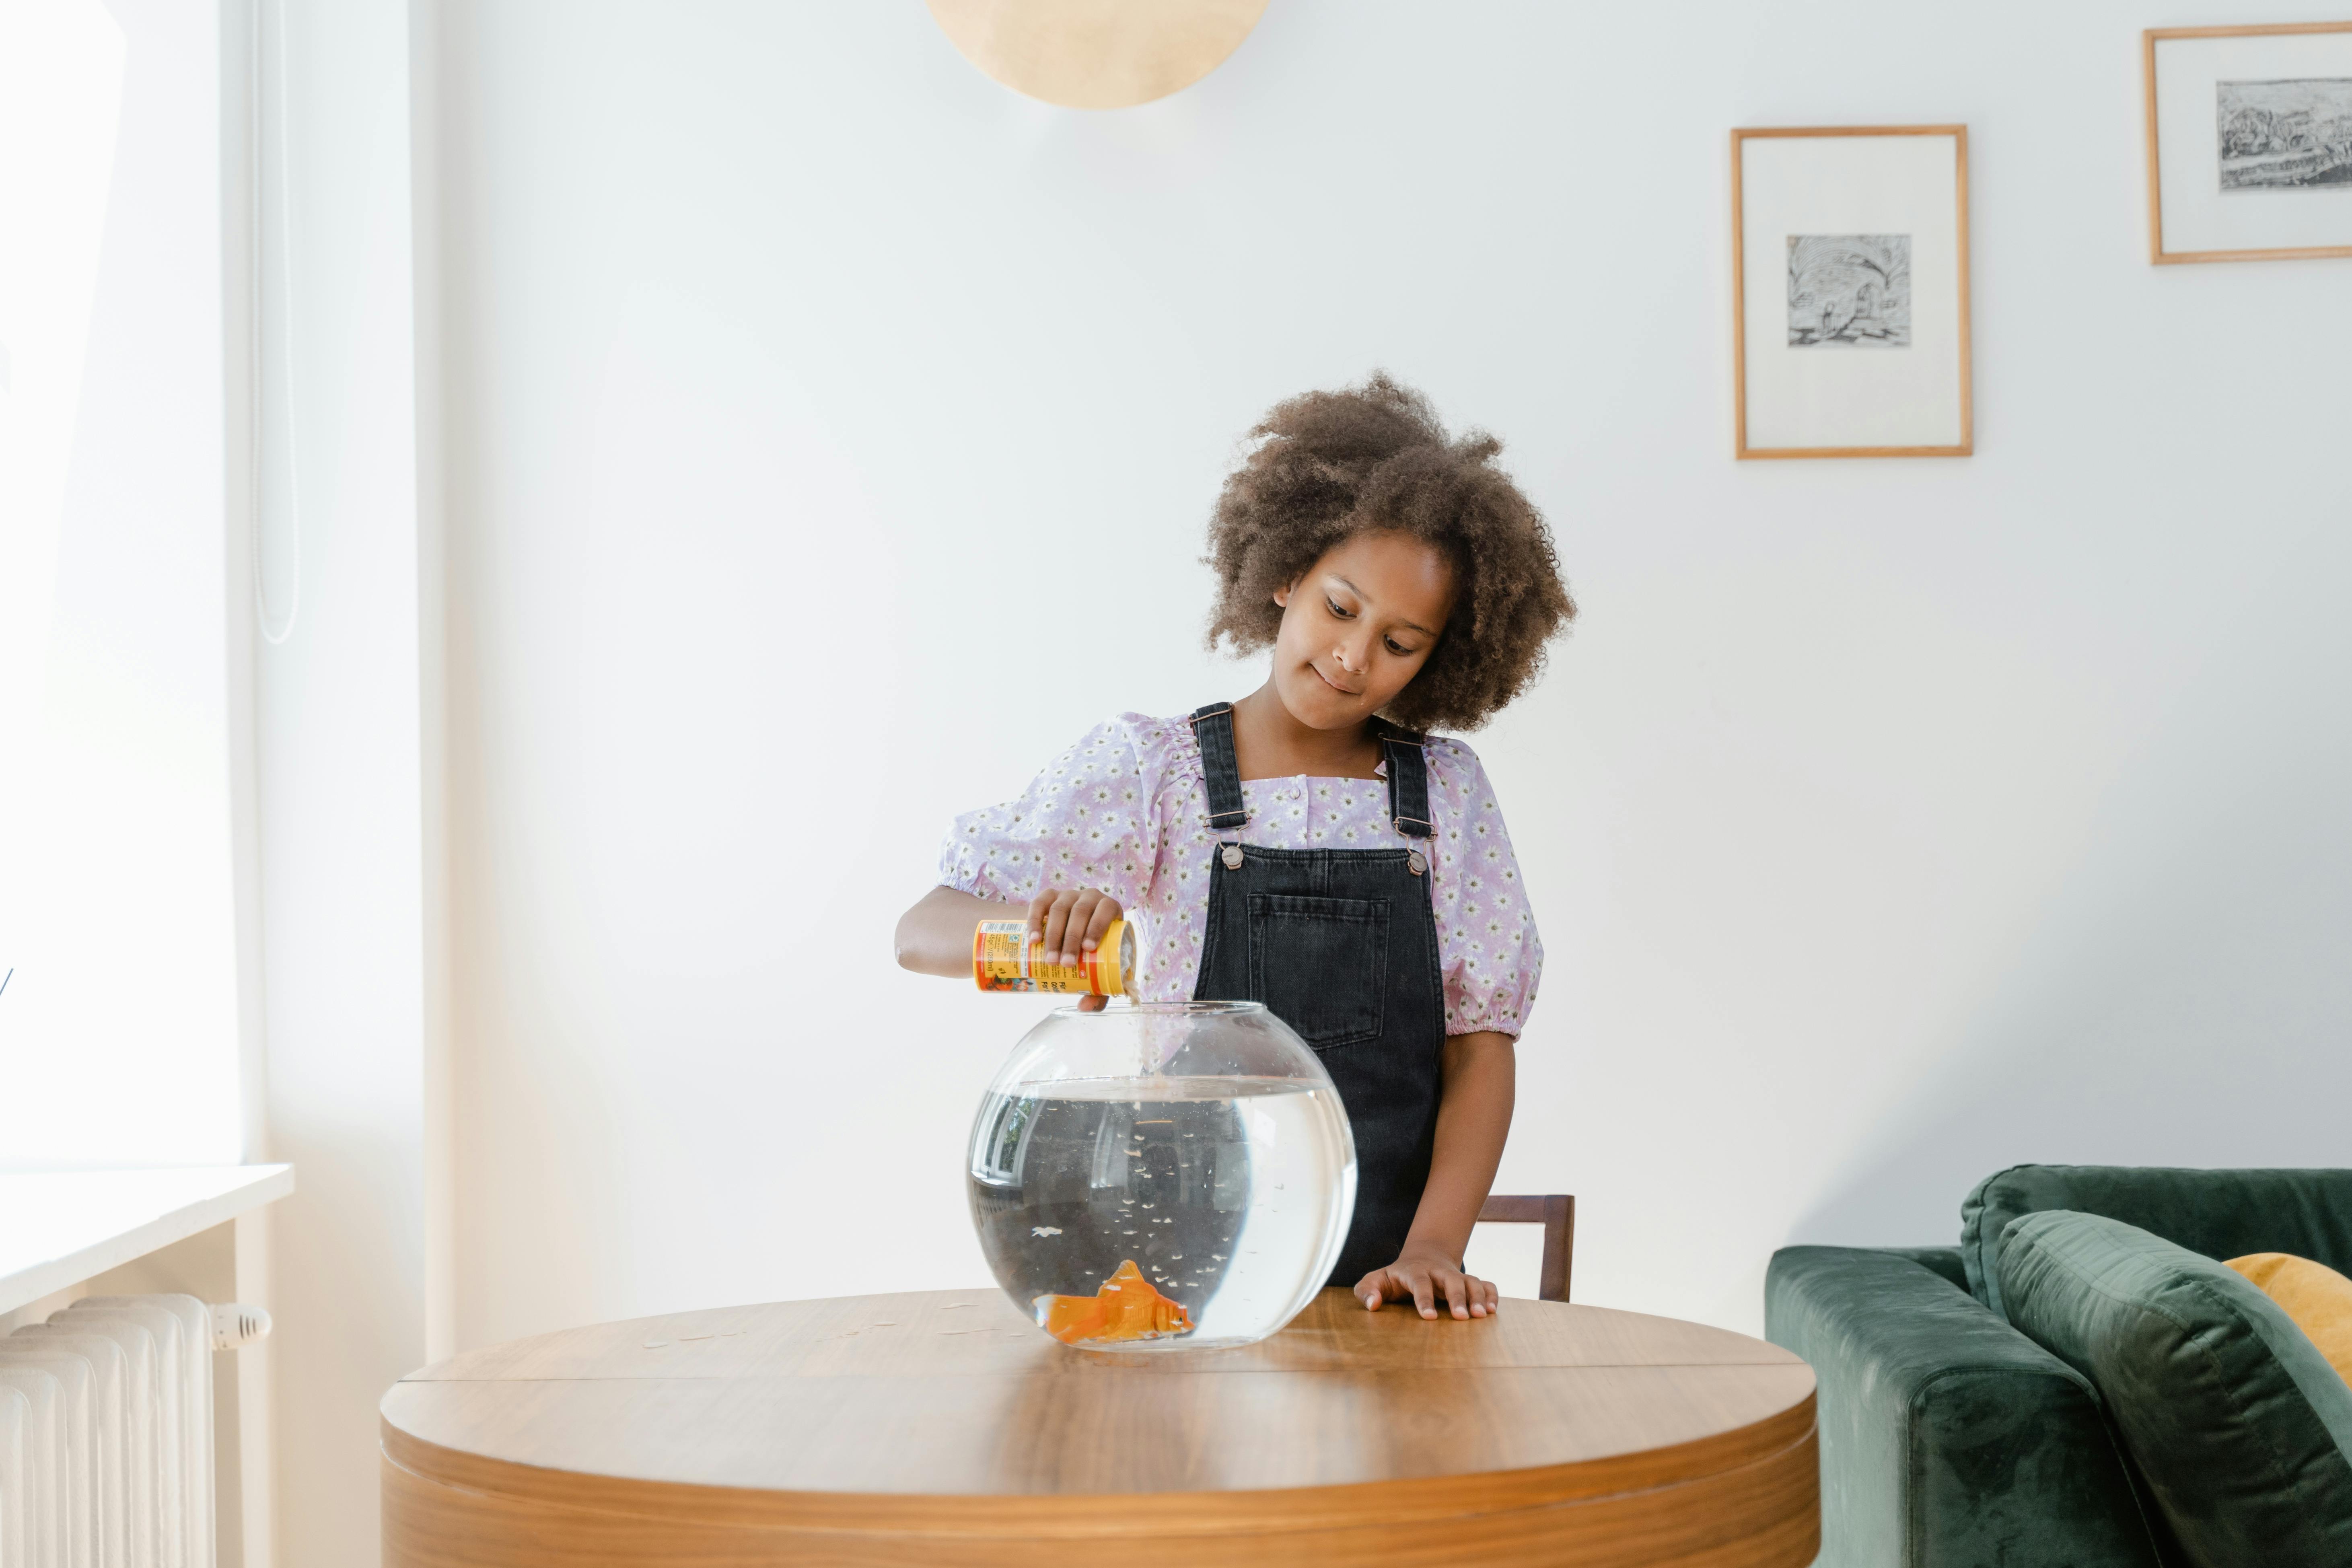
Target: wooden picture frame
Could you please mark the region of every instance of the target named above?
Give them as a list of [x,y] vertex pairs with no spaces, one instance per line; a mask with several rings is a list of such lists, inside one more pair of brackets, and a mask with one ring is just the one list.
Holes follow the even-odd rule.
[[[2164,203],[2165,169],[2163,162],[2158,84],[2158,45],[2167,42],[2244,38],[2265,39],[2352,34],[2352,21],[2147,29],[2143,34],[2144,121],[2148,191],[2149,254],[2151,264],[2167,265],[2229,261],[2352,257],[2352,237],[2336,244],[2166,249]],[[2352,221],[2352,191],[2342,197],[2348,221]]]
[[[1814,458],[1960,457],[1973,454],[1973,437],[1969,224],[1968,131],[1964,124],[1738,129],[1731,132],[1734,359],[1735,379],[1735,457],[1740,460]],[[1748,227],[1751,216],[1751,175],[1748,165],[1750,144],[1814,138],[1947,138],[1952,142],[1952,197],[1948,258],[1937,245],[1926,257],[1941,283],[1954,290],[1948,309],[1937,300],[1930,310],[1937,362],[1924,367],[1921,387],[1932,390],[1937,406],[1919,416],[1941,439],[1877,441],[1867,439],[1754,440],[1759,424],[1786,429],[1789,420],[1752,418],[1751,387],[1760,357],[1750,353],[1750,275]],[[1824,330],[1817,335],[1797,326],[1801,245],[1811,240],[1899,242],[1904,281],[1900,347],[1911,346],[1910,234],[1790,235],[1786,237],[1788,261],[1774,271],[1786,281],[1784,344],[1830,346],[1845,332]],[[1864,202],[1856,211],[1885,206],[1884,191],[1875,204]],[[1756,326],[1766,331],[1759,307]],[[1892,342],[1893,333],[1878,333],[1879,340]],[[1922,166],[1940,163],[1932,154]]]

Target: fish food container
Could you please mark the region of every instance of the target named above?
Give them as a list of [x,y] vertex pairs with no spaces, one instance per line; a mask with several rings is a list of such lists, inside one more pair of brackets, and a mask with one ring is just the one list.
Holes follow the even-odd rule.
[[972,1220],[995,1278],[1022,1311],[1055,1340],[1082,1350],[1128,1352],[1236,1347],[1265,1338],[1286,1325],[1324,1285],[1348,1232],[1356,1191],[1356,1157],[1347,1115],[1329,1076],[1302,1039],[1258,1003],[1192,1003],[1057,1009],[1024,1036],[983,1097],[971,1136],[967,1173]]

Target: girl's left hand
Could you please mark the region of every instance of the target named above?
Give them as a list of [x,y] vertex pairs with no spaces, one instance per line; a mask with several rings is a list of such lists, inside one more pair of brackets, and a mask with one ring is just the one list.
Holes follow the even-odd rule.
[[1412,1300],[1424,1320],[1433,1320],[1439,1315],[1435,1306],[1441,1297],[1455,1320],[1494,1316],[1498,1310],[1499,1295],[1495,1284],[1468,1275],[1441,1253],[1408,1251],[1391,1265],[1365,1275],[1353,1292],[1368,1310],[1377,1310],[1388,1300]]

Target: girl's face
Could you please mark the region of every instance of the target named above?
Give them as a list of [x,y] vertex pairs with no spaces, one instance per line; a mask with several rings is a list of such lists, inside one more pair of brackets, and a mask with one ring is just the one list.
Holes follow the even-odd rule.
[[1388,704],[1416,675],[1433,652],[1453,606],[1454,585],[1451,563],[1437,550],[1404,532],[1382,531],[1359,533],[1328,551],[1296,582],[1273,595],[1285,611],[1275,647],[1272,681],[1289,714],[1312,729],[1330,731],[1360,724]]

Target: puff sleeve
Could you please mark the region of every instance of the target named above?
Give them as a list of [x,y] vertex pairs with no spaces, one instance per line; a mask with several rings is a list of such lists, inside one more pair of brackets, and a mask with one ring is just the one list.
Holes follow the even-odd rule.
[[1046,766],[1013,801],[958,815],[940,849],[940,883],[986,900],[1025,902],[1043,889],[1090,888],[1110,894],[1130,910],[1149,907],[1154,862],[1156,796],[1142,779],[1135,716],[1122,716],[1096,726]]
[[1439,931],[1446,1032],[1449,1036],[1485,1031],[1520,1035],[1532,1006],[1542,970],[1543,952],[1507,826],[1489,779],[1468,745],[1443,737],[1430,744],[1431,789],[1445,798],[1437,815],[1442,832],[1433,888]]

